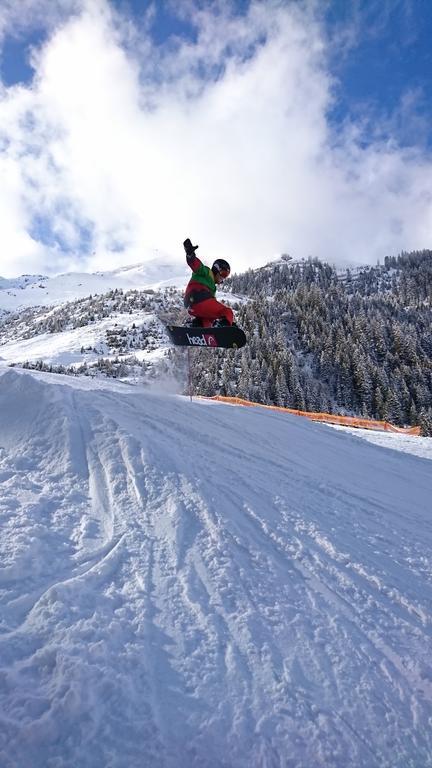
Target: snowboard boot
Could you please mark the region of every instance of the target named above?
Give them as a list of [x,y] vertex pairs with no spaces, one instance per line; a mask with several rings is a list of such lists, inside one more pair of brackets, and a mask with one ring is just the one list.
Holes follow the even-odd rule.
[[230,325],[227,319],[225,318],[217,318],[213,323],[213,327],[221,327],[228,326]]

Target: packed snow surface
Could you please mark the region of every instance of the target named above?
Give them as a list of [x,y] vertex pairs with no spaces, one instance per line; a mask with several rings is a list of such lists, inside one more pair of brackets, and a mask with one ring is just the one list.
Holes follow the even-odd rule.
[[270,411],[155,394],[130,387],[4,369],[0,369],[0,765],[4,768],[324,768],[426,768],[432,765],[432,474],[429,460],[387,449],[304,419]]
[[408,434],[387,432],[383,431],[358,428],[353,428],[337,425],[330,425],[332,428],[344,431],[375,444],[401,451],[432,460],[432,438],[428,437],[413,436]]

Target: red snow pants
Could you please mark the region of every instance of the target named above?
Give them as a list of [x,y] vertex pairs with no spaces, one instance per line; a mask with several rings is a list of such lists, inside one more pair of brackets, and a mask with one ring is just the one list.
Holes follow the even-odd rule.
[[233,311],[229,307],[219,302],[213,297],[197,303],[197,304],[188,309],[189,314],[194,317],[199,318],[202,322],[202,327],[211,327],[214,320],[224,318],[225,318],[231,326],[234,318]]

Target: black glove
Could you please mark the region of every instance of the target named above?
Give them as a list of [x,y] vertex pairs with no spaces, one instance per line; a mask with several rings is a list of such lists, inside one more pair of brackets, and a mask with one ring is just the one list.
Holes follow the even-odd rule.
[[196,250],[199,246],[197,245],[193,246],[190,239],[188,238],[183,243],[185,250],[187,256],[192,256],[194,255]]

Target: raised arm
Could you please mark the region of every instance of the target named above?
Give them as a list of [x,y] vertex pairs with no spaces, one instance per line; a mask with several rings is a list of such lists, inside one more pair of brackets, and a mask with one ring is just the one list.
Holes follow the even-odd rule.
[[185,249],[186,255],[186,260],[189,266],[194,273],[202,266],[202,262],[200,260],[195,254],[196,249],[200,246],[193,246],[190,239],[186,239],[183,244]]

